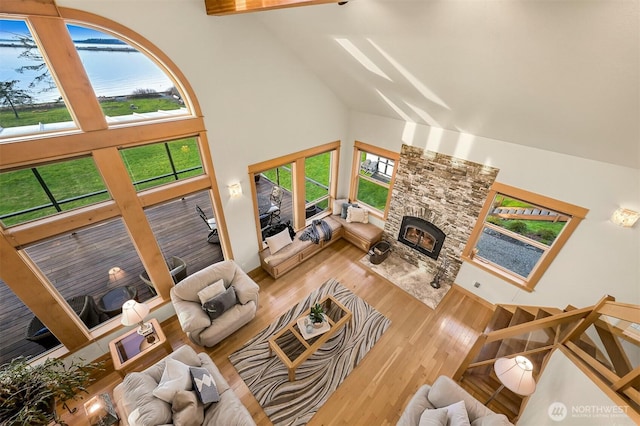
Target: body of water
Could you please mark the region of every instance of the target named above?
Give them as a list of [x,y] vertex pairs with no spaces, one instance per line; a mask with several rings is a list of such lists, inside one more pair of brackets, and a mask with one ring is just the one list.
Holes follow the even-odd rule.
[[[168,77],[156,64],[143,54],[137,51],[87,50],[80,49],[78,52],[97,97],[104,96],[108,97],[129,95],[138,89],[148,89],[163,92],[175,85]],[[36,102],[54,102],[61,96],[57,89],[40,93],[44,85],[29,90],[28,86],[38,73],[29,71],[19,74],[16,70],[23,66],[36,64],[38,62],[18,57],[25,49],[17,47],[0,47],[0,81],[19,80],[18,88],[28,90]],[[87,45],[77,44],[78,47],[90,46],[100,48],[107,47],[118,48],[129,47],[125,45],[114,46],[95,44]]]

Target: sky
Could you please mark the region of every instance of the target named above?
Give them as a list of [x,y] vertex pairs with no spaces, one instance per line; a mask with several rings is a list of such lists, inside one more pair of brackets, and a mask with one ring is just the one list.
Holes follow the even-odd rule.
[[[17,20],[8,20],[2,19],[0,22],[0,39],[12,39],[17,35],[29,35],[30,33],[26,24],[25,21]],[[67,25],[70,33],[73,40],[83,40],[89,38],[115,38],[108,34],[100,32],[89,28],[71,25]]]

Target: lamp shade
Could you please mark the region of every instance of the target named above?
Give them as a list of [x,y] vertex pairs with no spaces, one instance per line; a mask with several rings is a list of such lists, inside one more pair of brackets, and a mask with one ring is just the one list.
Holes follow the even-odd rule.
[[614,224],[624,227],[632,227],[640,217],[640,213],[632,210],[622,208],[618,208],[612,215],[611,220]]
[[122,309],[121,323],[126,326],[141,324],[150,311],[149,307],[145,303],[140,303],[134,300],[128,300],[123,304]]
[[532,376],[533,366],[530,360],[523,356],[517,356],[514,358],[500,358],[495,361],[494,366],[494,370],[501,383],[507,388],[517,394],[524,396],[532,395],[536,388],[536,383]]

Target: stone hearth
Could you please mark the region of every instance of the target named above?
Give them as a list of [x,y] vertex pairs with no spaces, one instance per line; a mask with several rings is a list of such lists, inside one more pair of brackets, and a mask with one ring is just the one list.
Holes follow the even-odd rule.
[[[393,253],[413,265],[426,271],[425,277],[433,277],[441,266],[446,264],[446,272],[441,282],[452,283],[461,266],[461,253],[469,237],[489,190],[497,175],[499,169],[472,162],[406,145],[403,144],[394,183],[388,217],[384,229],[383,239],[391,244]],[[432,223],[445,233],[446,238],[437,261],[397,241],[404,215],[421,218]]]

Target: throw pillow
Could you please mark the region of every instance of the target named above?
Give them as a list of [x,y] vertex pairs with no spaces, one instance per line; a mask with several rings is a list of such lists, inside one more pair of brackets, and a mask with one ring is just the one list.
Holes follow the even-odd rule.
[[197,293],[200,300],[201,304],[203,304],[210,299],[222,293],[226,290],[223,279],[219,279],[219,280],[212,284],[206,287],[202,290]]
[[368,223],[368,212],[366,209],[351,206],[347,208],[347,213],[346,222],[353,222]]
[[346,219],[347,215],[347,209],[350,207],[359,207],[358,204],[354,204],[346,202],[342,204],[341,214],[341,218]]
[[224,312],[233,307],[237,303],[237,299],[234,287],[230,286],[225,292],[205,302],[202,307],[207,313],[212,321],[220,317]]
[[464,400],[460,401],[443,408],[447,408],[447,426],[470,426],[470,423]]
[[169,423],[171,422],[171,406],[164,401],[156,397],[152,393],[158,383],[149,374],[137,372],[133,372],[126,375],[123,381],[124,385],[124,393],[123,400],[133,404],[137,408],[131,412],[130,416],[134,414],[135,422],[128,422],[132,425],[141,426],[152,426]]
[[342,211],[342,206],[343,204],[348,202],[348,199],[337,199],[333,201],[332,212],[333,215],[340,215]]
[[271,254],[273,254],[292,243],[292,240],[288,229],[284,229],[284,230],[277,234],[271,237],[268,237],[265,239],[268,246]]
[[492,413],[481,417],[476,418],[472,423],[471,421],[471,426],[514,426],[509,421],[507,417],[503,414]]
[[192,379],[194,389],[200,401],[204,404],[206,404],[219,401],[220,399],[214,379],[210,372],[206,368],[198,367],[191,367],[190,372]]
[[419,422],[419,426],[447,426],[447,414],[448,410],[445,408],[440,408],[438,409],[426,409],[422,414]]
[[189,372],[189,366],[181,362],[171,358],[166,360],[165,370],[158,385],[153,391],[153,395],[162,400],[170,404],[172,403],[176,393],[181,390],[192,390],[192,383]]
[[204,407],[198,400],[195,392],[182,390],[177,392],[174,398],[172,406],[173,418],[173,424],[183,426],[201,426],[204,420]]

